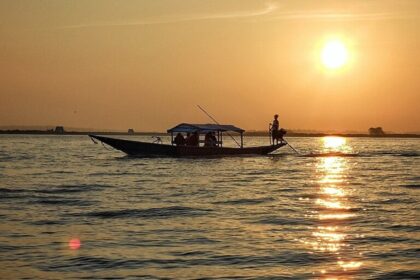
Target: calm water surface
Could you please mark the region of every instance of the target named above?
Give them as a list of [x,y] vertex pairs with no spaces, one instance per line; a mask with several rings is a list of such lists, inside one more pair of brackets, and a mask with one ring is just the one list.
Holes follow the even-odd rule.
[[[252,279],[420,279],[420,273],[420,139],[318,138],[289,138],[289,142],[304,155],[298,155],[285,146],[274,156],[195,159],[151,158],[136,159],[94,144],[87,136],[15,136],[1,135],[0,140],[0,279]],[[266,144],[268,138],[247,138],[248,145]],[[150,141],[151,137],[131,137]]]

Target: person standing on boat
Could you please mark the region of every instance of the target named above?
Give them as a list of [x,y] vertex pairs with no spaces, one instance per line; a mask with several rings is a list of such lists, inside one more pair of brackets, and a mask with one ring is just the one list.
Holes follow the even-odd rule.
[[270,131],[271,133],[272,140],[273,145],[277,142],[278,145],[278,137],[279,127],[278,114],[275,114],[274,117],[274,119],[272,123]]

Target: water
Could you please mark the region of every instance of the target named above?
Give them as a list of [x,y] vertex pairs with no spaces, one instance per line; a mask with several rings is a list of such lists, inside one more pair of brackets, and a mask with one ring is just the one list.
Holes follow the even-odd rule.
[[[274,156],[194,159],[154,158],[135,159],[93,144],[87,136],[15,136],[1,135],[0,140],[0,278],[5,279],[296,279],[420,279],[420,230],[419,213],[420,191],[420,139],[321,138],[289,138],[289,142],[304,155],[298,155],[285,146]],[[247,138],[246,144],[266,144],[268,138]],[[131,137],[150,141],[151,137]]]

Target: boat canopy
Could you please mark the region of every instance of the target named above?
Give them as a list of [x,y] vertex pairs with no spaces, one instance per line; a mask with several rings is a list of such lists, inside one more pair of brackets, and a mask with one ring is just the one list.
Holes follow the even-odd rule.
[[208,124],[194,124],[182,123],[172,128],[167,130],[168,133],[179,133],[177,132],[192,133],[198,131],[199,133],[216,132],[221,132],[230,131],[235,132],[242,133],[246,130],[239,128],[232,125],[228,125]]

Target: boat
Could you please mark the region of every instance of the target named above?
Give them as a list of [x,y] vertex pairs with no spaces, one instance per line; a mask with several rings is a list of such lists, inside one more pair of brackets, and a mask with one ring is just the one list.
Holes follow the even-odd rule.
[[[278,149],[287,144],[285,140],[273,145],[250,147],[244,147],[243,142],[243,133],[246,131],[232,125],[206,124],[196,124],[182,123],[166,131],[171,134],[171,143],[167,144],[137,141],[121,139],[89,134],[93,141],[98,140],[104,144],[106,144],[131,156],[143,156],[147,157],[154,156],[185,157],[216,156],[260,155],[266,155]],[[215,134],[217,140],[214,147],[195,145],[197,146],[180,145],[176,145],[174,139],[174,134],[183,133],[198,133],[199,136],[210,132]],[[228,134],[238,145],[238,147],[223,147],[223,139],[224,133]],[[233,132],[240,134],[240,143],[228,133]],[[204,142],[204,140],[199,140],[199,144]]]

